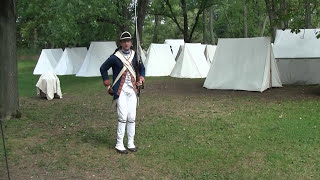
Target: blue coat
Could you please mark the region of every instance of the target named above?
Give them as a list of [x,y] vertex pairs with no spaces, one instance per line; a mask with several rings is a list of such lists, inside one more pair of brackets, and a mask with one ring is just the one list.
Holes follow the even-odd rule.
[[[121,60],[116,56],[113,54],[101,65],[100,70],[101,75],[103,80],[104,81],[109,79],[108,72],[109,69],[112,68],[113,74],[113,83],[123,67],[123,64]],[[118,99],[120,94],[118,93],[122,90],[118,87],[122,88],[123,82],[127,71],[123,74],[122,78],[119,79],[113,87],[114,96],[113,99]],[[139,68],[139,75],[145,77],[145,68],[142,62],[141,61]],[[137,59],[136,53],[131,63],[134,69],[136,69]],[[133,84],[134,84],[135,87],[135,81]]]

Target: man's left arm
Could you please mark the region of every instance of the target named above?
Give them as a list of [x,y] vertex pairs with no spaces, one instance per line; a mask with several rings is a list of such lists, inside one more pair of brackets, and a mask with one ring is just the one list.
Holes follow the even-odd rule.
[[139,69],[140,81],[141,83],[145,81],[145,67],[143,63],[141,63],[143,62],[139,63]]

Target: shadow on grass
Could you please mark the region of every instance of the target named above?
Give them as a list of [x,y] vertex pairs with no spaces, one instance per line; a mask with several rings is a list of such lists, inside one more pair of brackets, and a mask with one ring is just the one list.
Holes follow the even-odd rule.
[[88,143],[94,146],[106,146],[111,149],[113,149],[115,145],[116,140],[115,136],[116,132],[113,128],[107,127],[105,128],[90,128],[83,130],[79,130],[77,134],[77,136],[81,136],[81,141],[84,143]]

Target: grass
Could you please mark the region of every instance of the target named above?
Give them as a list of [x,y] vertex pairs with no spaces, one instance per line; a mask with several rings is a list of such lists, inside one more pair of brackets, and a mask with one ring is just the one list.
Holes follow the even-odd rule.
[[[48,101],[35,96],[35,86],[38,76],[31,75],[36,61],[26,60],[19,62],[19,82],[20,108],[23,115],[21,119],[13,119],[5,122],[5,127],[11,172],[14,179],[99,179],[320,179],[320,153],[319,149],[320,137],[320,113],[319,96],[300,98],[286,96],[277,98],[268,98],[265,94],[273,94],[274,89],[261,94],[232,91],[224,91],[220,94],[212,93],[204,94],[200,93],[188,93],[188,87],[183,87],[187,93],[166,92],[170,84],[188,81],[201,84],[204,80],[183,80],[171,78],[147,78],[146,88],[143,92],[138,110],[136,142],[140,150],[134,154],[122,155],[116,154],[113,148],[115,143],[116,133],[116,114],[110,109],[111,97],[107,96],[100,77],[94,78],[82,78],[71,76],[60,76],[62,91],[64,95],[63,99]],[[296,89],[305,87],[292,87]]]

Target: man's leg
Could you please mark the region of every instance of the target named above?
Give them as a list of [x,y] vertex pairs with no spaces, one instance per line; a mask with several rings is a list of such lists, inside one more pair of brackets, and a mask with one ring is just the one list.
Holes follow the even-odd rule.
[[134,149],[136,148],[134,144],[135,128],[136,111],[137,103],[137,99],[136,95],[134,91],[132,91],[132,92],[128,98],[128,117],[127,128],[128,142],[128,146],[126,146],[130,149]]
[[126,150],[124,146],[123,141],[125,133],[126,124],[127,118],[127,100],[126,96],[124,92],[121,92],[118,101],[117,108],[118,120],[117,137],[117,142],[115,148],[121,151],[122,151]]

